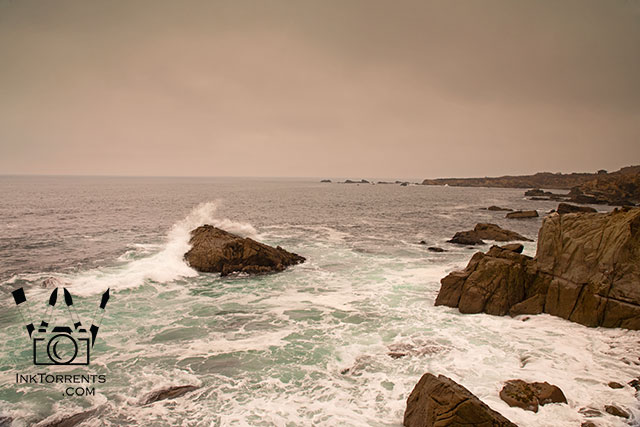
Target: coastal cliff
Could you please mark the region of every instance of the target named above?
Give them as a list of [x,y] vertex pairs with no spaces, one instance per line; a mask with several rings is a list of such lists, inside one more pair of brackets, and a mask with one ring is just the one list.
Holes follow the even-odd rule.
[[622,209],[607,214],[599,213],[552,214],[545,219],[539,233],[536,257],[532,258],[495,245],[486,253],[478,252],[471,259],[465,270],[453,272],[441,280],[442,285],[435,304],[456,307],[463,313],[486,313],[496,315],[510,315],[547,313],[589,326],[619,327],[640,330],[640,209]]

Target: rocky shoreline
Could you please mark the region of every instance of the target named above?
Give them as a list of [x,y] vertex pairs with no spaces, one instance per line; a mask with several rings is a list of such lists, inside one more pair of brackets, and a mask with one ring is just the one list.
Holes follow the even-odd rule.
[[[554,213],[546,217],[539,232],[536,257],[523,255],[511,245],[491,247],[486,253],[477,252],[464,270],[451,273],[443,279],[435,304],[458,308],[461,313],[485,313],[498,316],[548,313],[583,325],[640,330],[640,208],[617,209],[610,213],[596,213],[562,207],[562,214]],[[490,408],[461,385],[442,375],[437,376],[427,373],[420,380],[408,398],[403,424],[408,427],[448,426],[459,425],[514,426],[512,422]],[[561,389],[545,382],[528,383],[518,379],[506,381],[499,394],[500,398],[510,406],[537,412],[538,406],[551,403],[566,404],[567,399]],[[595,427],[597,419],[605,413],[623,419],[629,419],[632,415],[624,408],[612,404],[599,408],[584,407],[580,411],[584,419],[581,427]],[[636,390],[636,397],[640,386],[640,380],[631,380],[628,385]],[[625,388],[622,384],[610,381],[609,388]]]

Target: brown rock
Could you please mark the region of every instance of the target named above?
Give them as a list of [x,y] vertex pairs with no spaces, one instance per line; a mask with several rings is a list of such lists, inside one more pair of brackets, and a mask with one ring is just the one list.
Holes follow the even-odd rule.
[[559,214],[576,213],[595,213],[598,211],[592,207],[584,206],[578,206],[565,203],[560,203],[556,210]]
[[247,238],[243,238],[210,225],[204,225],[192,231],[190,240],[191,248],[185,255],[185,259],[190,266],[200,272],[220,272],[223,277],[233,272],[256,273],[262,273],[282,271],[288,266],[304,262],[305,258],[278,247],[274,248]]
[[535,218],[539,217],[538,212],[535,210],[531,210],[529,211],[520,211],[510,212],[506,214],[506,218],[511,219],[520,219]]
[[626,411],[614,405],[605,405],[605,411],[611,415],[623,418],[629,418],[630,414]]
[[428,247],[428,250],[432,252],[437,252],[441,253],[442,252],[446,252],[446,250],[442,248],[438,247]]
[[522,253],[523,249],[524,251],[524,246],[521,244],[506,244],[508,245],[503,245],[499,247],[502,249],[507,250],[518,253]]
[[174,399],[199,388],[194,385],[184,385],[180,386],[173,386],[165,387],[158,389],[152,391],[143,396],[139,401],[139,405],[145,405],[159,401],[167,399]]
[[487,207],[487,210],[492,211],[513,211],[513,209],[500,207],[494,205]]
[[596,424],[591,421],[589,421],[581,423],[581,427],[598,427],[597,424]]
[[550,403],[567,403],[566,398],[560,388],[547,382],[539,383],[541,382],[528,383],[522,380],[508,380],[500,393],[500,398],[510,406],[517,407],[537,413],[539,405],[544,405]]
[[457,232],[451,240],[447,241],[449,243],[454,243],[464,245],[482,245],[486,243],[480,238],[476,235],[478,234],[473,231],[464,231],[462,232]]
[[640,208],[603,213],[568,215],[553,214],[546,218],[539,233],[537,253],[534,259],[494,246],[486,254],[480,253],[475,254],[464,271],[453,272],[441,280],[441,288],[435,304],[458,307],[462,313],[485,313],[499,315],[533,314],[541,311],[589,326],[619,327],[640,330],[640,219]]
[[404,416],[403,425],[407,427],[456,426],[468,425],[473,426],[513,427],[517,426],[497,412],[490,408],[465,388],[443,375],[436,376],[426,373],[419,381],[411,393],[407,401],[407,406]]
[[484,223],[477,223],[473,230],[457,232],[452,239],[447,242],[468,245],[484,244],[483,239],[499,241],[512,241],[516,240],[525,241],[533,241],[513,231],[503,229],[496,224]]
[[622,389],[624,386],[621,384],[617,382],[613,382],[613,381],[608,383],[608,386],[613,389]]

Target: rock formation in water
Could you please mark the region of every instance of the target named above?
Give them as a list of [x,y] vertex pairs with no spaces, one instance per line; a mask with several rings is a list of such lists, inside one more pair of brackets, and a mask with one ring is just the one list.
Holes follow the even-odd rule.
[[473,230],[457,232],[452,239],[447,242],[452,243],[468,245],[484,244],[483,239],[506,242],[507,241],[533,241],[513,231],[503,229],[496,224],[484,223],[477,223]]
[[243,238],[210,225],[204,225],[192,231],[190,240],[191,248],[185,255],[185,259],[190,266],[200,272],[219,272],[223,276],[236,272],[253,274],[257,273],[278,272],[289,266],[304,262],[305,258],[294,253],[289,252],[278,246],[274,248],[249,238]]
[[560,214],[573,213],[583,212],[592,213],[597,212],[597,210],[591,207],[585,206],[578,206],[565,203],[560,203],[555,211]]
[[536,218],[540,216],[536,210],[530,210],[528,211],[516,211],[507,213],[505,217],[509,219],[521,219]]
[[534,412],[538,412],[539,406],[551,403],[567,403],[567,399],[560,388],[545,382],[539,382],[529,383],[522,380],[508,380],[500,392],[500,398],[510,406],[517,407]]
[[640,204],[640,166],[625,167],[616,172],[609,174],[598,174],[592,179],[584,183],[574,186],[569,193],[572,201],[577,203],[592,204],[604,204],[620,206],[632,206]]
[[467,389],[442,374],[437,377],[428,373],[422,376],[407,400],[407,406],[405,411],[403,425],[408,427],[459,426],[516,427],[516,425],[481,401]]
[[589,326],[619,327],[640,330],[640,209],[625,209],[607,213],[552,214],[545,219],[539,233],[536,259],[494,245],[487,253],[475,253],[464,271],[454,272],[442,279],[436,305],[457,306],[462,313],[485,313],[497,315],[511,315],[547,313]]
[[138,403],[140,405],[145,405],[159,401],[169,399],[174,399],[195,390],[200,388],[194,385],[184,385],[180,386],[169,386],[154,390],[148,393],[141,398]]

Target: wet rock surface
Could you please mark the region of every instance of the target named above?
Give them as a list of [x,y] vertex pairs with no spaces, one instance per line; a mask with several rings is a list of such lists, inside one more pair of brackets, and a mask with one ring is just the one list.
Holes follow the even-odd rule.
[[538,411],[539,406],[551,403],[567,403],[566,397],[560,388],[545,382],[536,382],[530,383],[517,379],[506,382],[500,393],[500,398],[510,406],[517,407],[534,412]]

